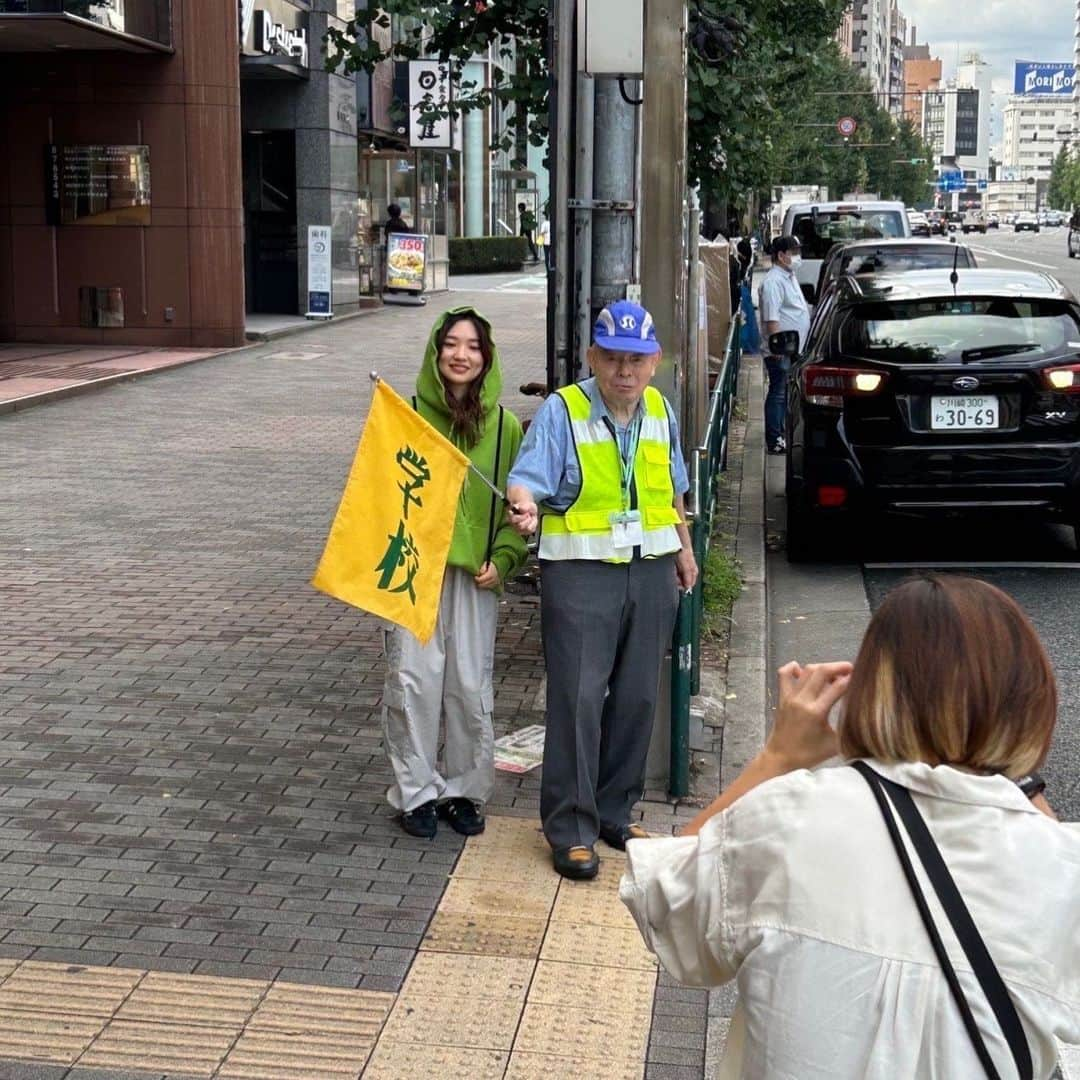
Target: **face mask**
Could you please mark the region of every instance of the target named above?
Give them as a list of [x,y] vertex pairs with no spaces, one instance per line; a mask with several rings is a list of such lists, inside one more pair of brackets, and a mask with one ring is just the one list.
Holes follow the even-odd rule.
[[801,264],[801,256],[796,254],[791,256],[790,267],[792,271],[796,270]]

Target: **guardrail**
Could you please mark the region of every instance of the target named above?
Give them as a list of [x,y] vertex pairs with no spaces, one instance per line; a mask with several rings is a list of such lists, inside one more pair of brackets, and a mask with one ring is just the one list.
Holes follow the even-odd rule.
[[688,514],[694,554],[701,572],[692,593],[681,594],[671,652],[671,685],[669,794],[675,798],[689,794],[690,744],[690,698],[700,692],[700,643],[704,596],[704,569],[712,534],[719,474],[726,469],[731,415],[736,397],[741,353],[740,343],[741,317],[736,314],[730,329],[721,369],[711,390],[707,424],[702,444],[693,451],[690,467],[692,513]]

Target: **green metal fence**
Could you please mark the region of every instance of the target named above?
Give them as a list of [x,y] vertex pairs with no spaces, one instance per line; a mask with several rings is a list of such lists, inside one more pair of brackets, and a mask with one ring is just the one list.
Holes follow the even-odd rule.
[[700,642],[704,594],[704,568],[712,534],[719,474],[726,469],[730,423],[736,397],[741,356],[740,340],[741,318],[736,315],[730,329],[722,366],[710,393],[708,420],[702,444],[693,451],[690,466],[692,505],[690,528],[695,557],[702,572],[692,593],[681,595],[672,646],[669,792],[674,798],[689,794],[690,739],[690,698],[700,692]]

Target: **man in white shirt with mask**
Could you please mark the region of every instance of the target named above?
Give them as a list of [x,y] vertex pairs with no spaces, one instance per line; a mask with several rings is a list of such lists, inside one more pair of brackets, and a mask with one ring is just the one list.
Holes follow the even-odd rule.
[[770,453],[781,454],[785,452],[786,381],[790,362],[789,357],[770,355],[767,350],[770,336],[778,332],[793,330],[798,332],[800,353],[804,347],[810,324],[810,311],[797,279],[795,270],[801,260],[799,240],[793,236],[783,235],[774,240],[770,248],[773,265],[763,280],[759,294],[759,318],[764,330],[765,360],[768,377],[768,388],[765,403],[766,444]]

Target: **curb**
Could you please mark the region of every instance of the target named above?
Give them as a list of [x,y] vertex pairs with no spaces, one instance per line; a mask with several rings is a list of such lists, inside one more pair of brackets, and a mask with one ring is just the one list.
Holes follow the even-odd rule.
[[65,386],[0,402],[0,415],[8,414],[71,397],[79,396],[120,384],[176,370],[191,365],[225,357],[231,357],[245,354],[275,341],[350,321],[358,317],[378,314],[386,309],[380,306],[347,313],[328,322],[316,321],[307,324],[285,327],[278,330],[258,334],[257,338],[249,337],[247,344],[176,362],[167,366],[141,369]]
[[302,323],[292,324],[278,328],[264,331],[253,330],[245,332],[245,338],[249,345],[265,343],[309,332],[315,329],[336,325],[359,317],[373,314],[385,310],[382,303],[359,308],[354,311],[347,312],[327,320],[320,318],[314,318]]
[[735,551],[743,573],[743,589],[733,608],[726,685],[720,766],[721,787],[726,786],[764,746],[768,703],[766,686],[767,614],[765,531],[765,477],[762,367],[754,353],[744,357],[744,366],[740,377],[744,392],[738,397],[746,403],[747,412]]
[[[768,702],[766,677],[768,616],[766,583],[765,472],[763,403],[763,368],[756,353],[743,356],[737,402],[745,402],[746,415],[734,554],[743,572],[743,589],[732,610],[732,625],[726,674],[716,676],[724,699],[717,702],[720,712],[719,792],[730,783],[764,745]],[[738,994],[732,982],[709,990],[705,1054],[705,1076],[718,1075]]]

